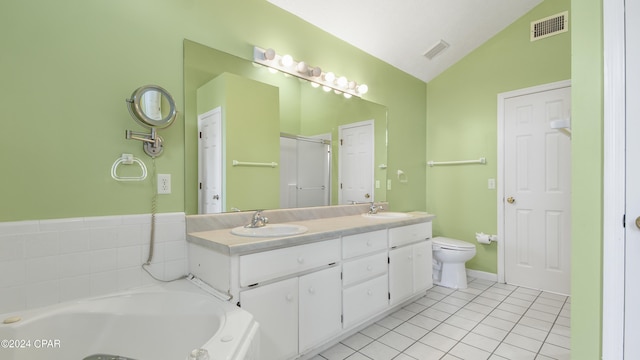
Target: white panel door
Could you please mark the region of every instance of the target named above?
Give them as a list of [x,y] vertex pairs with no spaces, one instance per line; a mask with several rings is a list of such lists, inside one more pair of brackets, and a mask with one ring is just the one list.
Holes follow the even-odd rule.
[[339,333],[342,328],[341,316],[342,310],[342,303],[341,268],[338,266],[299,277],[299,352],[303,352]]
[[360,122],[346,125],[339,127],[340,148],[339,159],[339,200],[340,204],[347,204],[355,202],[370,202],[374,201],[373,185],[374,181],[373,177],[374,161],[374,127],[373,120]]
[[222,187],[223,175],[223,154],[222,131],[222,123],[221,108],[219,107],[205,113],[198,115],[198,128],[199,134],[198,145],[199,187],[198,191],[199,197],[199,213],[218,213],[222,212],[223,206],[223,191]]
[[260,325],[260,360],[281,360],[295,357],[298,352],[298,278],[292,278],[241,292],[240,297],[241,307],[251,313]]
[[550,127],[558,121],[570,119],[570,87],[507,98],[504,103],[505,122],[504,127],[505,138],[504,151],[504,223],[505,279],[507,283],[570,295],[570,279],[571,211],[570,207],[571,183],[571,136],[565,131]]
[[640,16],[640,0],[627,0],[625,4],[626,8],[626,90],[626,208],[625,247],[625,273],[625,302],[624,359],[640,359],[640,303],[640,287],[637,282],[640,277],[640,226],[637,221],[640,217],[640,160],[638,156],[640,152],[640,84],[640,49],[637,45],[640,41],[640,22],[637,21]]

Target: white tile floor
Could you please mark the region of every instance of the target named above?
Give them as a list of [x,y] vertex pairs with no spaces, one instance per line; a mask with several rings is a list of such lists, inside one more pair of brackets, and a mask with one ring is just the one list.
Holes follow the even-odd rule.
[[570,297],[477,279],[469,279],[469,287],[460,291],[437,286],[429,290],[425,296],[316,356],[311,360],[386,360],[390,359],[403,360],[459,359],[470,360],[482,359],[501,360],[527,360],[570,359]]

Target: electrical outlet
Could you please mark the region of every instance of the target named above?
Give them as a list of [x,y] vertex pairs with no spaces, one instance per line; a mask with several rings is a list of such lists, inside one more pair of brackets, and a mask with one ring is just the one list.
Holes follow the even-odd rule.
[[157,177],[157,190],[158,194],[171,194],[171,174],[158,174]]

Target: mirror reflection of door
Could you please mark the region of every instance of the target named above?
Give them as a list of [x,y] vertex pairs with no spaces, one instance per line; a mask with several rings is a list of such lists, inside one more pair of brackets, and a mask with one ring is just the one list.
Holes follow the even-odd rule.
[[360,122],[339,126],[339,203],[344,204],[374,202],[373,174],[374,164],[374,120],[368,120]]
[[198,185],[199,213],[218,213],[222,212],[223,206],[223,198],[222,183],[223,175],[222,152],[222,125],[221,108],[217,107],[211,111],[198,115],[198,132],[199,136],[198,143],[199,174]]

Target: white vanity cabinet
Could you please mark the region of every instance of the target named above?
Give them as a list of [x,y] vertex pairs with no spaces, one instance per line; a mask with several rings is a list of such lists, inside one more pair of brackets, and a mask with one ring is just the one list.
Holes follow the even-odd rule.
[[388,307],[388,276],[387,252],[388,246],[387,229],[346,236],[342,237],[343,263],[343,277],[342,281],[343,289],[343,328],[349,328],[373,316]]
[[410,301],[432,285],[431,216],[415,213],[419,220],[378,220],[356,215],[347,219],[318,219],[300,223],[315,231],[303,235],[270,239],[237,239],[227,228],[189,234],[189,269],[197,278],[253,315],[260,326],[260,356],[262,360],[278,360],[309,359],[322,349]]
[[432,233],[431,222],[427,222],[394,228],[389,229],[389,296],[390,304],[394,305],[403,301],[417,293],[432,287],[432,252],[431,239]]
[[[325,241],[239,256],[239,279],[242,289],[240,293],[240,304],[242,308],[252,313],[261,327],[261,358],[277,360],[293,358],[299,353],[303,352],[338,334],[342,330],[341,315],[341,270],[338,264],[340,260],[340,238]],[[284,280],[272,282],[287,275],[291,277]]]

